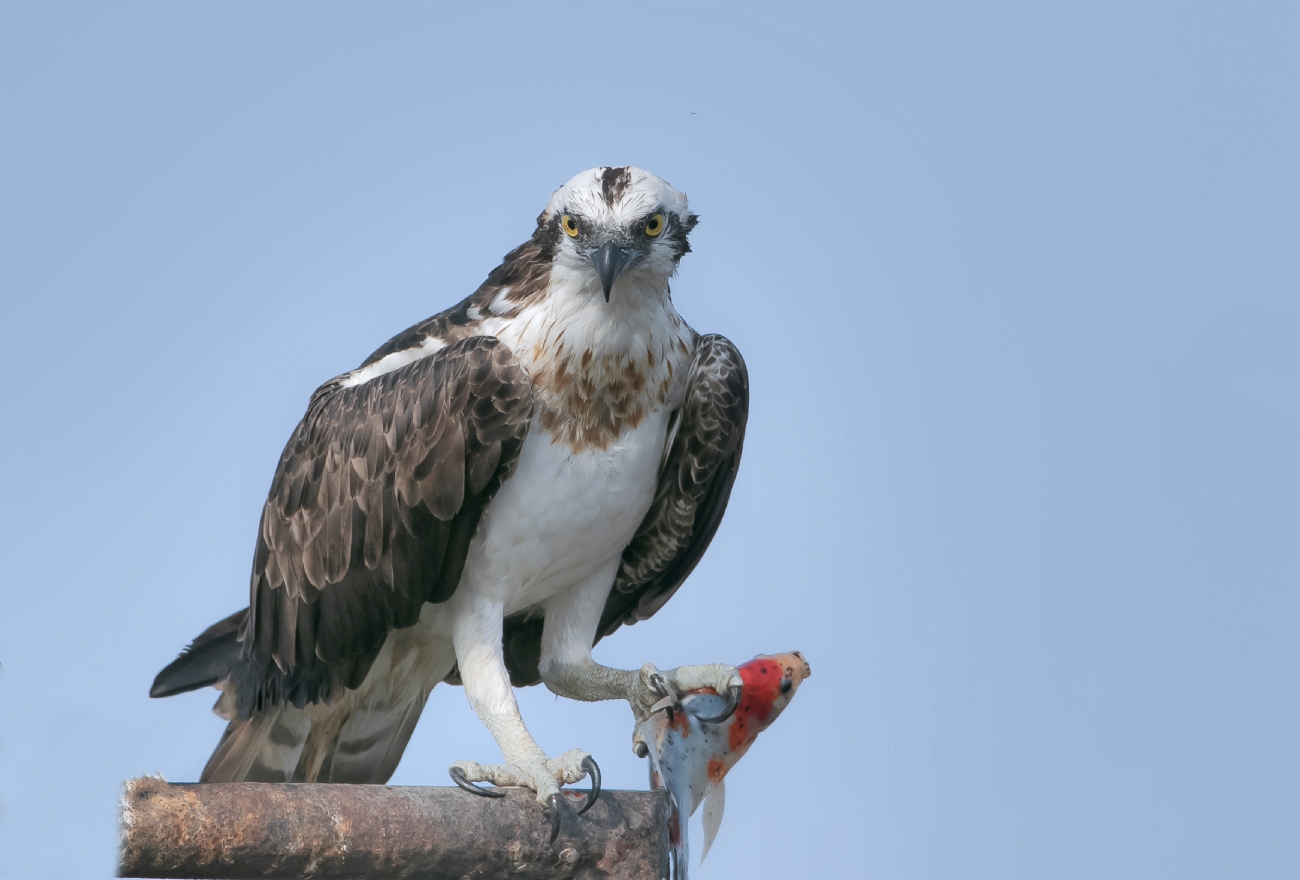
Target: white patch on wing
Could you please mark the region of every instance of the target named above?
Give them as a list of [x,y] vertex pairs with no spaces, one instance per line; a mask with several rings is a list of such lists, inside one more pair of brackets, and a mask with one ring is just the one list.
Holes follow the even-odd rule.
[[512,309],[513,305],[509,299],[509,295],[511,291],[511,287],[503,287],[494,295],[488,306],[489,312],[494,315],[502,315],[507,313]]
[[430,356],[446,346],[446,341],[429,335],[417,346],[390,354],[373,363],[349,373],[339,384],[343,387],[355,387],[382,375],[392,372],[406,365]]

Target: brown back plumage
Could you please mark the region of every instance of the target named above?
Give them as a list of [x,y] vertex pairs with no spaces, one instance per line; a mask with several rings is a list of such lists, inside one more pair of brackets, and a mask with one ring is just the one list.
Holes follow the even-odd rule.
[[506,346],[491,337],[473,337],[353,388],[329,382],[315,393],[307,413],[284,450],[264,509],[253,564],[250,612],[240,637],[248,667],[239,684],[241,715],[267,702],[301,705],[327,699],[339,688],[359,686],[390,630],[415,624],[425,602],[445,602],[457,587],[470,540],[485,506],[512,471],[532,414],[532,395],[528,378]]

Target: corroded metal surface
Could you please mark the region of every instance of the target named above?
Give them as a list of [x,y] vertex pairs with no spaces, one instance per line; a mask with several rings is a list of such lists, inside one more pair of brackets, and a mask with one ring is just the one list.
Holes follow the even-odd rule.
[[308,784],[170,784],[160,779],[144,777],[127,782],[122,795],[119,876],[146,878],[320,878],[359,878],[510,878],[660,880],[668,871],[667,800],[663,792],[603,791],[597,804],[583,816],[565,815],[559,839],[549,844],[550,826],[530,792],[510,788],[502,799],[481,799],[455,788]]

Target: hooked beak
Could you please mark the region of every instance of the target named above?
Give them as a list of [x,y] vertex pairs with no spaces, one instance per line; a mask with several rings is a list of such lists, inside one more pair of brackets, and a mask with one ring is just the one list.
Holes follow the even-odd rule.
[[588,256],[591,264],[598,274],[602,285],[605,301],[609,303],[612,286],[623,270],[634,261],[639,254],[631,247],[620,245],[613,241],[609,241]]

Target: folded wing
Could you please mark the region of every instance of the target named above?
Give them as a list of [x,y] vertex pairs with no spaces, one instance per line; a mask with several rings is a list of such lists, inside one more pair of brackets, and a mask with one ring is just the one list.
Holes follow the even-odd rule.
[[610,635],[621,625],[647,619],[665,604],[698,563],[719,527],[739,466],[748,411],[748,382],[746,366],[736,346],[720,335],[704,335],[697,343],[677,428],[669,446],[652,506],[623,554],[622,562],[601,619],[599,637]]
[[236,686],[240,717],[268,704],[303,705],[328,699],[341,688],[359,687],[390,631],[417,623],[424,602],[445,602],[457,587],[472,536],[484,509],[514,467],[533,411],[530,380],[506,345],[491,337],[472,337],[357,386],[335,379],[318,389],[280,459],[262,515],[253,564],[249,609],[208,632],[159,676],[154,688],[159,696],[209,684],[222,677]]

